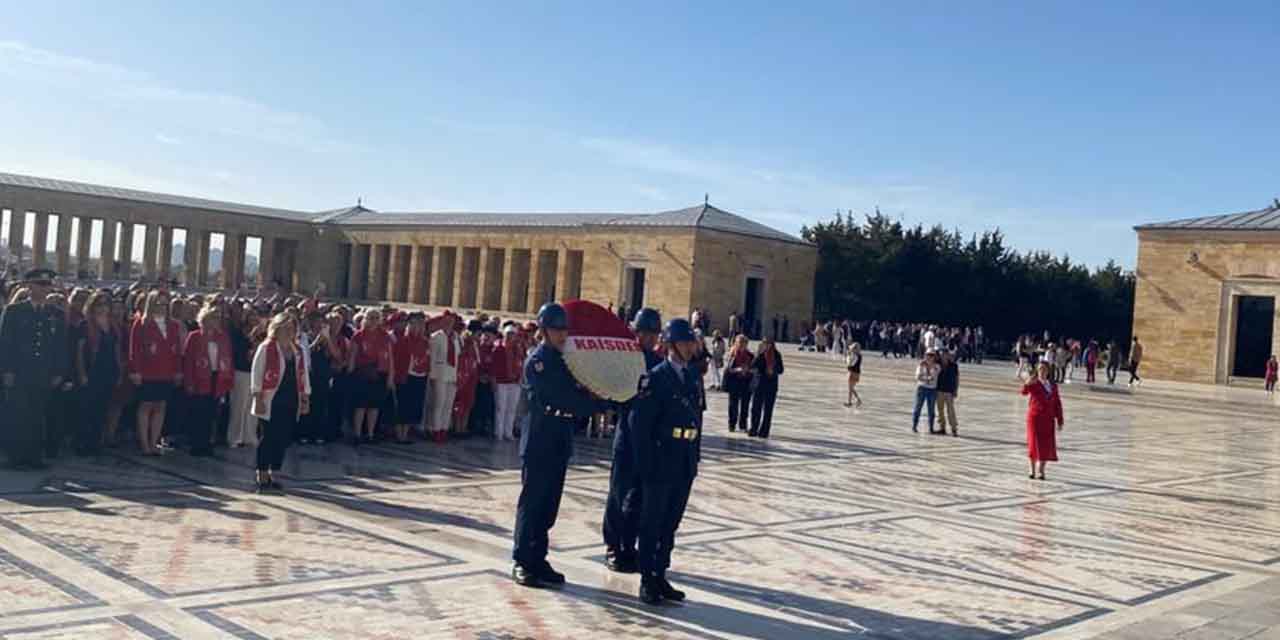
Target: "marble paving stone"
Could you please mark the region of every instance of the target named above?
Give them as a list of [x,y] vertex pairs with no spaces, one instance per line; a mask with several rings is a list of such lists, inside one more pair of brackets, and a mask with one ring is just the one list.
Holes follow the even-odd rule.
[[565,640],[596,637],[659,638],[706,638],[636,610],[632,603],[574,585],[562,592],[527,590],[514,586],[506,576],[493,571],[436,580],[410,580],[267,600],[236,602],[193,610],[200,619],[238,639],[274,638],[284,640],[395,638],[448,638]]
[[66,456],[47,470],[36,472],[22,472],[0,467],[0,501],[13,494],[35,494],[51,492],[82,492],[129,489],[172,487],[191,485],[191,481],[178,475],[139,465],[128,457],[104,454],[92,457],[78,457]]
[[100,512],[31,513],[6,516],[0,523],[94,569],[125,582],[157,598],[292,582],[301,582],[433,566],[451,562],[449,558],[291,510],[273,507],[257,501],[241,501],[204,509],[184,509],[182,505],[136,505],[108,508]]
[[23,560],[0,548],[0,617],[50,611],[66,610],[101,603],[97,598],[49,572]]
[[683,545],[673,563],[677,582],[725,596],[791,612],[856,633],[878,637],[967,639],[1026,635],[1101,615],[1107,610],[1079,603],[991,585],[980,580],[960,578],[907,564],[882,560],[845,551],[768,536],[752,536],[743,538]]
[[1128,513],[1064,502],[1048,501],[1021,505],[974,509],[972,513],[1024,526],[1053,531],[1067,531],[1091,536],[1100,541],[1124,541],[1155,550],[1167,549],[1202,554],[1224,560],[1269,564],[1280,561],[1280,537],[1268,532],[1233,528],[1213,522],[1177,519],[1138,513]]
[[854,500],[863,495],[907,503],[938,507],[976,503],[1015,497],[1015,494],[980,486],[954,482],[921,482],[920,478],[878,470],[869,470],[848,462],[833,462],[799,466],[764,467],[751,469],[737,468],[731,473],[757,482],[786,481],[835,493]]
[[1105,599],[1121,604],[1133,604],[1190,588],[1224,577],[1226,573],[1054,540],[1053,531],[1006,532],[920,517],[901,517],[890,519],[861,521],[806,530],[806,535],[891,554],[937,566],[961,570],[976,574],[1015,580],[1089,597]]
[[1188,494],[1162,493],[1151,491],[1123,491],[1119,492],[1079,497],[1075,500],[1101,507],[1125,511],[1208,521],[1221,525],[1240,529],[1264,531],[1280,535],[1280,509],[1264,504],[1226,497],[1207,497]]
[[177,640],[176,636],[160,629],[135,616],[121,616],[111,618],[34,626],[3,631],[0,636],[8,640]]

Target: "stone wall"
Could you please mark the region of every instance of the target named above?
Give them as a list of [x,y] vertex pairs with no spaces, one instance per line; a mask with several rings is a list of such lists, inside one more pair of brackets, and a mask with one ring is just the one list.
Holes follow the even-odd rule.
[[[1140,230],[1133,330],[1144,346],[1143,368],[1151,378],[1208,383],[1227,382],[1231,330],[1231,292],[1267,294],[1280,291],[1280,232],[1227,232]],[[1273,352],[1280,351],[1280,320],[1278,316],[1273,334]]]
[[727,332],[729,314],[743,309],[747,276],[764,277],[765,285],[761,322],[766,333],[770,332],[770,321],[776,315],[787,316],[789,336],[796,337],[803,323],[811,321],[813,306],[813,290],[817,261],[817,248],[806,244],[767,240],[719,231],[699,229],[696,243],[696,277],[692,305],[709,310],[715,327]]

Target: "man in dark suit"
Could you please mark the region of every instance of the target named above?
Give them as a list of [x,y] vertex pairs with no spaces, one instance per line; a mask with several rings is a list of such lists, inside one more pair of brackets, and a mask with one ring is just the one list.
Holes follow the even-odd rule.
[[54,389],[60,386],[68,373],[67,369],[69,360],[65,316],[44,303],[57,274],[46,268],[28,271],[20,285],[29,291],[28,299],[6,308],[0,319],[0,382],[5,394],[4,411],[8,425],[3,438],[10,466],[18,469],[33,470],[44,467],[43,455],[48,404]]

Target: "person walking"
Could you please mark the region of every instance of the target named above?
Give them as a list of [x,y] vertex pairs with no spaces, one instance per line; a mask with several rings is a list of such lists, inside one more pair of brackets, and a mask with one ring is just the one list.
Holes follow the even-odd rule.
[[856,390],[856,386],[860,380],[862,364],[862,353],[860,344],[854,341],[846,355],[847,383],[847,398],[844,406],[848,407],[853,406],[856,398],[856,406],[860,407],[862,402]]
[[1096,340],[1090,340],[1089,344],[1084,354],[1084,358],[1086,370],[1086,383],[1091,384],[1096,383],[1096,370],[1100,356],[1099,349],[1099,345]]
[[226,401],[234,385],[234,371],[232,350],[229,339],[223,329],[222,317],[216,306],[204,306],[197,315],[198,329],[188,333],[183,351],[183,383],[187,398],[185,405],[191,455],[197,457],[209,457],[213,455],[212,436],[219,409]]
[[1108,384],[1114,384],[1117,376],[1117,373],[1121,363],[1122,357],[1119,346],[1115,340],[1111,340],[1108,345],[1106,353],[1106,373]]
[[764,338],[751,365],[755,377],[754,382],[755,388],[752,395],[751,420],[751,428],[747,435],[766,439],[770,436],[773,411],[779,389],[779,378],[784,372],[783,359],[772,338]]
[[669,321],[662,337],[667,346],[667,359],[653,368],[640,382],[640,391],[630,413],[635,438],[634,461],[641,488],[641,507],[638,554],[638,565],[642,576],[638,596],[645,604],[656,605],[665,600],[679,602],[685,600],[686,594],[674,588],[667,579],[676,534],[686,508],[700,459],[702,416],[700,382],[690,362],[696,349],[697,338],[688,323],[681,318]]
[[711,367],[712,389],[718,391],[723,389],[723,370],[725,366],[725,357],[727,350],[727,343],[720,331],[717,328],[713,333],[712,343],[710,351],[711,361]]
[[729,394],[728,417],[729,432],[739,429],[744,432],[748,431],[748,421],[750,412],[752,371],[751,366],[753,359],[746,336],[738,335],[734,340],[733,346],[727,356],[727,364],[724,376],[724,385]]
[[564,584],[566,578],[554,569],[546,559],[549,545],[549,532],[556,522],[569,461],[572,456],[574,427],[578,419],[606,410],[607,404],[593,396],[574,381],[563,358],[563,350],[568,338],[568,319],[565,309],[557,303],[546,303],[538,311],[538,326],[544,340],[528,356],[524,369],[530,418],[528,426],[521,434],[522,486],[518,500],[514,526],[512,580],[519,585],[533,588],[556,587]]
[[261,421],[262,438],[258,445],[255,477],[257,493],[269,490],[282,491],[283,487],[274,475],[283,465],[284,457],[300,418],[309,412],[310,380],[306,367],[306,357],[297,342],[297,322],[287,313],[280,313],[273,317],[268,327],[267,339],[258,347],[253,359],[251,389],[253,396],[253,415]]
[[1277,356],[1273,353],[1266,363],[1264,383],[1264,388],[1268,395],[1273,394],[1277,383],[1277,379],[1280,374],[1280,365],[1277,360]]
[[937,380],[940,368],[937,351],[926,351],[924,358],[919,362],[915,374],[915,378],[917,385],[915,403],[912,415],[912,431],[918,434],[918,425],[922,408],[927,409],[929,429],[930,433],[934,433]]
[[1130,379],[1127,385],[1132,386],[1136,383],[1140,385],[1142,380],[1138,374],[1139,367],[1143,356],[1143,348],[1138,339],[1138,336],[1133,336],[1129,354],[1129,367]]
[[19,285],[27,289],[27,298],[8,305],[0,319],[0,383],[5,393],[4,413],[9,423],[8,433],[0,434],[5,440],[9,465],[20,470],[44,469],[45,426],[50,397],[62,385],[68,374],[68,366],[65,314],[57,313],[45,303],[56,274],[47,268],[27,271]]
[[936,399],[939,428],[936,432],[932,431],[938,435],[945,435],[949,424],[952,437],[958,437],[958,424],[955,408],[955,401],[958,396],[959,368],[955,355],[950,351],[944,349],[940,354],[941,360],[937,383]]
[[1026,420],[1026,433],[1029,459],[1031,467],[1030,478],[1044,480],[1046,462],[1057,462],[1055,422],[1057,431],[1062,431],[1064,424],[1064,415],[1057,384],[1053,382],[1050,366],[1043,362],[1038,365],[1036,377],[1024,384],[1021,390],[1022,395],[1028,396],[1028,408]]
[[[634,459],[636,443],[632,430],[632,405],[628,403],[619,408],[619,423],[614,433],[609,489],[603,523],[602,532],[606,549],[606,565],[610,570],[622,573],[635,573],[638,569],[637,544],[640,510],[643,497]],[[661,364],[663,359],[657,352],[662,326],[660,312],[650,308],[642,308],[637,313],[631,326],[642,351],[646,373]]]

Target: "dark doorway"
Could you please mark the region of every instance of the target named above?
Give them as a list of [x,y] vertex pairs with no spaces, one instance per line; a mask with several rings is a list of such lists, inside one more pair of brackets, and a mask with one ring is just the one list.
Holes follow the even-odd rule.
[[743,320],[746,331],[753,340],[760,337],[756,329],[756,320],[761,320],[760,311],[763,283],[763,278],[748,277],[746,283],[746,287],[744,297]]
[[1260,296],[1237,296],[1236,301],[1236,316],[1234,362],[1232,375],[1236,377],[1264,378],[1266,361],[1271,354],[1275,313],[1275,298]]
[[630,294],[627,301],[629,311],[633,311],[643,307],[645,288],[645,280],[646,270],[642,268],[629,268],[630,275]]

